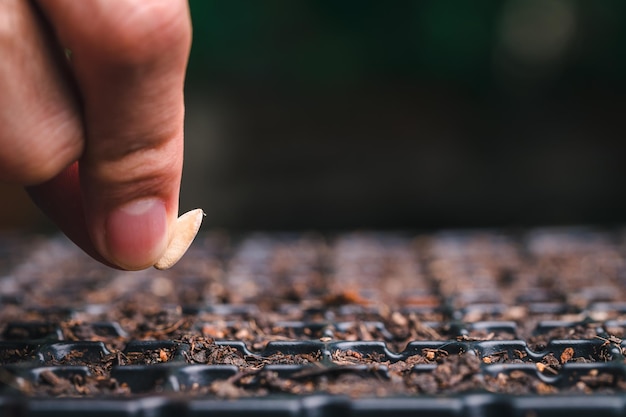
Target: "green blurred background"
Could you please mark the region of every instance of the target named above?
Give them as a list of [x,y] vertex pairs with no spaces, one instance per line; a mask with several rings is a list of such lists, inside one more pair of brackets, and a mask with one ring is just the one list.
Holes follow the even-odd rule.
[[208,212],[207,224],[232,228],[342,228],[365,227],[409,228],[622,222],[626,215],[623,129],[626,106],[626,1],[550,0],[407,1],[319,0],[314,1],[194,0],[191,4],[195,36],[188,77],[188,147],[183,207],[202,206]]
[[626,2],[619,0],[483,0],[377,1],[355,0],[191,0],[194,36],[186,89],[187,105],[186,158],[180,210],[201,207],[207,212],[206,225],[234,229],[284,229],[423,228],[624,222],[626,211],[623,131],[626,106]]

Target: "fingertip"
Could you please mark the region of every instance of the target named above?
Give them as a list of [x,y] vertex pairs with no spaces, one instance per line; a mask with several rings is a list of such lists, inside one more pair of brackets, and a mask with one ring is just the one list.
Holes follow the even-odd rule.
[[168,241],[168,232],[167,211],[164,203],[159,198],[144,198],[126,204],[113,210],[109,213],[105,222],[105,228],[102,236],[96,236],[96,244],[101,247],[101,251],[114,263],[127,270],[138,270],[147,268],[155,264],[166,249]]

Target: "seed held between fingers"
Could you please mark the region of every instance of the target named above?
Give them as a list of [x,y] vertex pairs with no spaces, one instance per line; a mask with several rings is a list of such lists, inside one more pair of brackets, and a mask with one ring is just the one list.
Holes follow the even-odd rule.
[[197,234],[205,214],[202,209],[194,209],[184,214],[177,219],[172,239],[163,255],[154,265],[155,269],[163,270],[168,269],[180,260],[191,244]]

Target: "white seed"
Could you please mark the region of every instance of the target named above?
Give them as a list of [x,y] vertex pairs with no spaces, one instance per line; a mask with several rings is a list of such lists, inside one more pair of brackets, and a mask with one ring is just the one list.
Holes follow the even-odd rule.
[[191,244],[199,230],[204,213],[201,209],[195,209],[184,214],[177,219],[171,240],[164,254],[157,262],[154,266],[156,269],[163,270],[168,269],[180,260]]

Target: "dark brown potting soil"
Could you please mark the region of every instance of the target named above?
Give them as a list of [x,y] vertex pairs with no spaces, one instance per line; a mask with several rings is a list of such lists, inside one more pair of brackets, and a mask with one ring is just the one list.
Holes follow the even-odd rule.
[[155,394],[225,398],[323,393],[363,397],[442,395],[471,392],[544,395],[559,393],[595,394],[625,391],[626,315],[626,241],[624,233],[581,229],[545,229],[513,234],[485,231],[444,233],[424,235],[396,233],[308,234],[256,234],[234,237],[221,233],[202,233],[182,261],[169,271],[122,272],[103,267],[85,256],[63,238],[4,238],[0,264],[0,393],[34,396],[123,396]]

